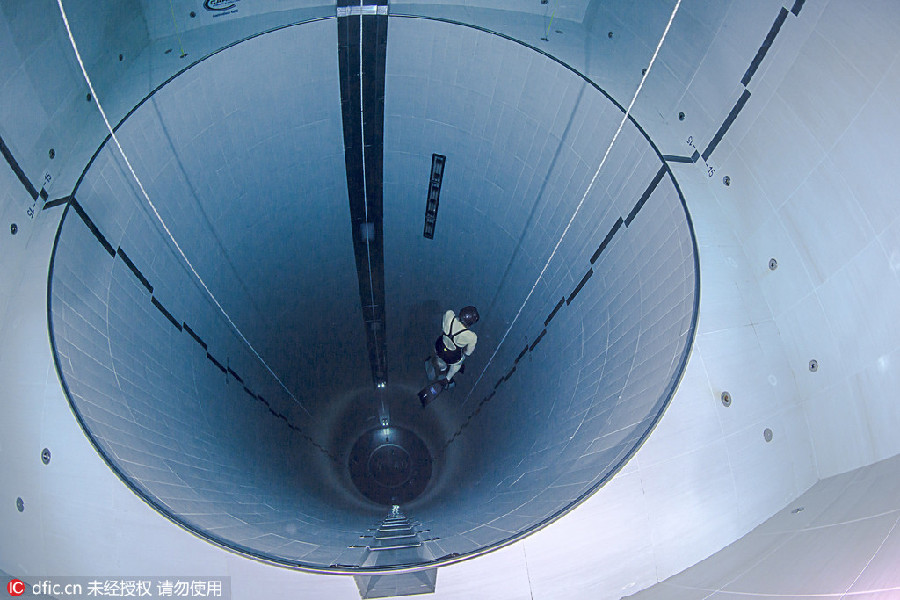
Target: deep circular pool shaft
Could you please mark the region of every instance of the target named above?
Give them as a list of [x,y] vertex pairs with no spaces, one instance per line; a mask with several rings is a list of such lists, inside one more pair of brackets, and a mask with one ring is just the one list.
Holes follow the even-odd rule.
[[[499,548],[560,517],[604,485],[633,455],[663,414],[684,370],[696,329],[699,270],[694,232],[676,180],[656,147],[633,119],[627,120],[589,194],[584,191],[622,119],[623,107],[567,65],[526,45],[457,23],[391,16],[384,92],[383,173],[375,173],[383,190],[383,266],[385,319],[376,332],[386,342],[389,375],[383,408],[374,392],[367,343],[368,323],[352,244],[361,229],[351,223],[335,19],[297,24],[244,40],[196,62],[139,103],[117,127],[117,137],[167,226],[164,231],[111,144],[103,146],[89,164],[60,225],[49,278],[50,331],[56,365],[74,413],[99,454],[131,490],[172,521],[214,543],[266,561],[313,570],[359,572],[368,570],[359,540],[396,504],[432,535],[421,565],[444,564]],[[430,352],[445,309],[479,306],[478,346],[456,386],[423,411],[414,394],[425,384],[421,359]],[[422,237],[425,194],[435,153],[447,156],[434,239]],[[565,239],[559,239],[583,194],[584,204]],[[188,269],[167,232],[193,264]]]

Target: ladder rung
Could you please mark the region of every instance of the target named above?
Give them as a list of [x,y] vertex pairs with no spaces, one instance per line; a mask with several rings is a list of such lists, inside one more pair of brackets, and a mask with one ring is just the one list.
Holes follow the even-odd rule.
[[412,534],[403,535],[389,536],[385,536],[383,537],[377,536],[373,539],[380,540],[397,539],[410,538],[414,538],[418,535],[414,533]]
[[373,547],[369,546],[368,549],[370,551],[380,551],[402,549],[408,549],[420,547],[422,543],[417,543],[413,544],[409,544],[389,546]]

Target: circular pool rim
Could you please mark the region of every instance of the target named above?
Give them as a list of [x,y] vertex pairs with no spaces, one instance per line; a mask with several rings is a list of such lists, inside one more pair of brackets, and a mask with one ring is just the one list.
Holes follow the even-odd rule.
[[[665,399],[650,425],[637,440],[631,449],[607,475],[555,513],[501,541],[484,546],[466,554],[445,556],[431,561],[405,566],[377,567],[355,567],[344,565],[325,567],[284,560],[219,537],[209,532],[186,523],[157,499],[143,491],[127,474],[123,473],[97,442],[72,398],[61,366],[54,335],[52,307],[52,292],[53,272],[59,238],[72,204],[67,203],[55,235],[48,273],[47,296],[48,332],[56,371],[71,409],[84,433],[106,464],[132,491],[159,514],[194,535],[229,551],[266,563],[310,572],[336,574],[375,574],[387,572],[402,573],[443,566],[477,557],[510,545],[547,526],[578,506],[608,482],[634,455],[657,425],[662,415],[668,406],[682,378],[695,341],[700,301],[700,280],[699,253],[692,220],[680,187],[666,160],[653,141],[630,114],[627,118],[641,134],[656,154],[676,190],[683,209],[692,244],[695,280],[692,315],[683,355],[664,392]],[[447,19],[414,15],[392,14],[393,18],[424,19],[473,29],[508,40],[545,56],[582,79],[595,90],[601,93],[624,114],[626,109],[584,74],[547,52],[511,36],[482,27]],[[180,75],[211,57],[245,41],[286,28],[337,18],[332,15],[283,25],[254,34],[228,44],[182,68],[147,94],[115,125],[116,129],[159,90]],[[108,134],[91,157],[73,188],[71,198],[75,197],[78,188],[97,157],[112,137]]]

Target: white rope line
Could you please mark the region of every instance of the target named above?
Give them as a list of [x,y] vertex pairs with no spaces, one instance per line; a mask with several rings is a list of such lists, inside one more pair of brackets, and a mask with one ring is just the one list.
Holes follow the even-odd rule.
[[[363,70],[363,16],[362,12],[364,0],[360,0],[359,31],[359,78],[360,100],[360,113],[362,169],[363,179],[362,186],[364,195],[367,266],[370,288],[370,298],[372,314],[374,318],[376,305],[374,294],[374,286],[372,272],[372,266],[370,250],[370,238],[374,233],[374,224],[372,224],[373,230],[368,229],[370,225],[368,211],[365,139],[364,119]],[[378,356],[377,333],[377,327],[370,327],[376,352],[376,360]],[[363,315],[365,321],[365,307],[363,307]],[[362,232],[353,232],[354,235],[358,235]]]
[[208,287],[185,254],[161,216],[131,164],[110,123],[93,86],[84,64],[71,30],[67,16],[61,0],[56,0],[72,47],[84,78],[110,135],[140,191],[180,255],[196,278],[230,325],[240,338],[284,390],[307,414],[312,416],[303,404],[285,385],[242,333]]
[[649,74],[667,35],[680,6],[681,0],[677,0],[666,26],[648,65],[615,133],[606,150],[603,157],[583,195],[560,237],[542,269],[516,314],[482,371],[470,390],[464,402],[468,400],[496,356],[504,342],[541,280],[574,221],[581,209],[612,149],[628,118],[638,96]]
[[900,591],[900,587],[895,586],[887,588],[869,589],[850,592],[827,592],[806,594],[788,593],[749,592],[732,590],[716,589],[705,587],[690,586],[672,583],[665,584],[679,589],[711,592],[701,600],[705,600],[716,595],[735,597],[784,599],[789,598],[801,600],[820,600],[832,598],[842,599],[848,597],[877,594],[887,592]]
[[850,590],[856,585],[859,580],[868,569],[871,564],[880,553],[883,547],[890,537],[893,532],[897,527],[900,522],[900,517],[894,523],[891,528],[885,536],[879,546],[872,555],[863,568],[851,584],[847,588],[841,598],[843,598],[847,595],[851,594]]

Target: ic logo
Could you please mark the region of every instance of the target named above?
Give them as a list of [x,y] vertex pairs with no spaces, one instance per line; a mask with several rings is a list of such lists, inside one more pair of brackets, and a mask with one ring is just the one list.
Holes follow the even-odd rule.
[[9,582],[7,586],[7,590],[10,595],[14,597],[22,596],[25,591],[25,583],[18,579],[14,579]]
[[235,6],[235,2],[232,0],[204,0],[203,6],[206,10],[213,11],[224,11],[229,10]]

